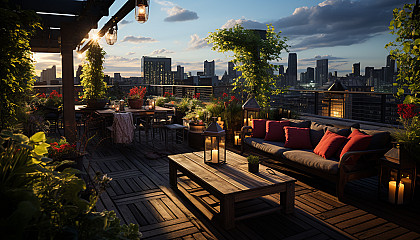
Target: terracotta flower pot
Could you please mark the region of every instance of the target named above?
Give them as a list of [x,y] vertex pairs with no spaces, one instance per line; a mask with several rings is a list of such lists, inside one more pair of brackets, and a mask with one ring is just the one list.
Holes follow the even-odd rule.
[[130,108],[135,109],[140,109],[143,105],[143,99],[128,99],[128,104]]

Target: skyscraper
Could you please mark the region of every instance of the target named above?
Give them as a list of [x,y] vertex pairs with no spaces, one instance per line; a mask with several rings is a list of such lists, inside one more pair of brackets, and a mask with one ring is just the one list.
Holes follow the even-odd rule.
[[178,80],[183,80],[184,78],[184,67],[183,67],[179,65],[177,65],[176,78]]
[[360,62],[358,63],[354,63],[352,69],[353,76],[360,76]]
[[228,61],[228,69],[227,74],[229,77],[236,78],[236,70],[233,68],[235,67],[234,63],[230,61],[229,63]]
[[288,61],[288,65],[287,74],[288,72],[287,79],[287,85],[292,86],[296,86],[297,84],[297,54],[295,53],[289,53]]
[[316,69],[315,82],[321,86],[328,81],[328,59],[321,59],[316,61]]
[[204,76],[215,76],[215,64],[214,60],[210,62],[206,60],[204,63]]
[[56,78],[56,66],[54,65],[50,68],[48,68],[44,70],[42,70],[40,77],[40,81],[43,82],[47,82],[47,85],[49,85],[51,84],[51,80],[55,80]]
[[310,67],[307,67],[306,78],[306,83],[310,83],[312,81],[313,83],[314,79],[314,72],[315,74],[314,68]]
[[141,60],[141,75],[143,78],[145,84],[168,85],[172,85],[174,82],[172,78],[171,65],[171,58],[153,57],[143,56]]
[[390,68],[390,71],[393,75],[395,72],[395,61],[390,54],[389,56],[388,54],[387,58],[387,62],[386,66]]

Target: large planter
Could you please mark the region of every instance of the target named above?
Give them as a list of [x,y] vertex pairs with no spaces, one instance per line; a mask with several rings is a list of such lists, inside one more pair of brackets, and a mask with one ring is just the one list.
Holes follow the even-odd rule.
[[141,99],[128,99],[128,104],[130,108],[135,109],[140,109],[143,105],[143,101],[145,100]]
[[87,102],[87,108],[96,109],[101,109],[105,108],[105,106],[108,101],[107,99],[88,99]]

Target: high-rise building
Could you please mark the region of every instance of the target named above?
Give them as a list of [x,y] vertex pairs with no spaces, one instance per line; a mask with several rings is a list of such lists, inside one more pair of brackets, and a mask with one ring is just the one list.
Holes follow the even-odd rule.
[[119,73],[114,73],[114,82],[121,82],[122,80],[121,74]]
[[367,78],[367,79],[373,76],[373,73],[374,67],[365,67],[365,78]]
[[297,84],[297,54],[295,53],[289,53],[288,61],[287,78],[287,85],[290,86],[296,86]]
[[236,78],[236,70],[233,68],[235,67],[234,63],[230,61],[229,63],[228,61],[228,69],[227,74],[229,77]]
[[395,69],[395,61],[390,54],[389,56],[388,54],[387,58],[387,62],[386,66],[390,68],[390,73],[393,74],[396,72]]
[[50,68],[48,68],[44,70],[42,70],[40,77],[40,81],[42,82],[46,82],[48,86],[49,85],[50,85],[52,80],[56,80],[56,66],[54,65]]
[[215,64],[214,60],[209,62],[209,61],[206,60],[204,63],[204,76],[215,76]]
[[354,63],[352,69],[353,76],[360,76],[360,62],[358,63]]
[[306,83],[309,83],[314,81],[314,75],[315,73],[314,68],[310,67],[307,67],[306,78]]
[[316,69],[315,82],[321,86],[328,81],[328,59],[321,59],[316,61]]
[[83,68],[82,65],[79,65],[77,70],[76,73],[74,84],[80,84],[81,80],[80,76],[81,76]]
[[176,77],[174,77],[178,80],[183,80],[184,78],[184,67],[180,66],[181,65],[177,65]]
[[171,58],[153,57],[143,56],[141,60],[141,75],[143,78],[145,84],[166,85],[172,85],[174,82],[172,78],[171,63]]

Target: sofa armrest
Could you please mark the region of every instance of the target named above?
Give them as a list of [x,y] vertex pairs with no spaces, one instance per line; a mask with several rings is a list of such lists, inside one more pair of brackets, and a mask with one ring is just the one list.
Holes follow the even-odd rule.
[[339,167],[346,166],[350,166],[354,165],[358,162],[351,160],[352,156],[360,156],[358,157],[366,156],[371,158],[374,159],[381,157],[384,153],[388,151],[388,149],[376,149],[374,150],[354,151],[350,151],[345,153],[340,159],[339,163]]
[[250,126],[243,126],[241,129],[241,136],[243,140],[245,136],[249,136],[252,135],[253,128]]

